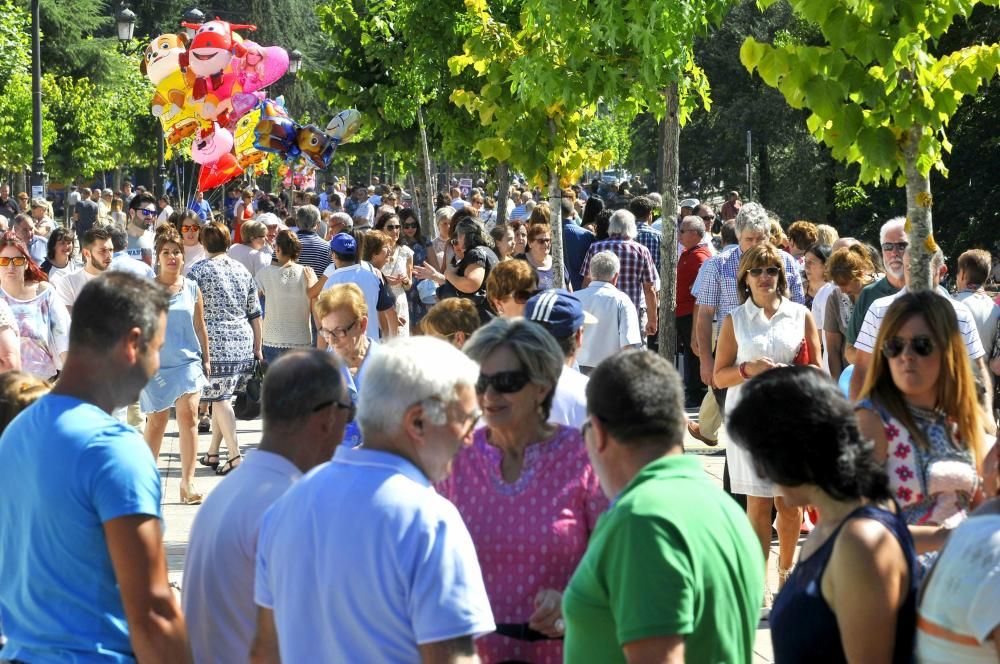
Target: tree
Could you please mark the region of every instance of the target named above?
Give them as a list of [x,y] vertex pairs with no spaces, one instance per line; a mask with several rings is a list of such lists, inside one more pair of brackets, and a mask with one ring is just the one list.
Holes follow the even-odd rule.
[[[967,17],[980,2],[976,0],[918,0],[902,3],[885,3],[868,0],[790,0],[794,12],[820,28],[827,46],[808,46],[793,42],[777,45],[763,44],[748,36],[741,50],[741,60],[748,70],[758,72],[765,83],[780,90],[791,107],[811,110],[807,123],[808,130],[831,149],[834,158],[858,165],[860,182],[895,182],[906,186],[908,229],[916,252],[911,263],[911,286],[915,289],[931,288],[930,257],[937,248],[933,235],[930,172],[933,167],[946,175],[943,153],[952,150],[945,130],[963,98],[974,94],[1000,70],[1000,46],[975,44],[936,56],[935,46],[958,17]],[[761,7],[769,7],[776,0],[761,0]],[[998,0],[987,0],[981,4],[996,6]]]

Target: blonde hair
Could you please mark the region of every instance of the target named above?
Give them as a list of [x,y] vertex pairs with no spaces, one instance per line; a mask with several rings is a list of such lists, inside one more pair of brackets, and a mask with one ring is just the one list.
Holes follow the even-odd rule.
[[456,333],[463,332],[467,340],[480,327],[480,318],[475,306],[470,299],[459,298],[448,298],[434,305],[420,321],[421,332],[427,335],[445,339],[452,342]]
[[937,382],[936,407],[942,410],[958,427],[960,443],[973,453],[977,467],[981,467],[985,451],[976,386],[963,337],[959,329],[955,310],[945,298],[932,291],[907,292],[895,300],[886,312],[882,320],[873,352],[870,370],[867,375],[860,397],[868,397],[887,409],[892,416],[901,421],[921,449],[927,449],[930,443],[916,424],[902,394],[893,379],[888,365],[889,360],[882,351],[886,340],[896,336],[902,326],[913,317],[921,316],[927,324],[934,346],[941,351],[940,378]]
[[0,374],[0,432],[4,431],[13,419],[21,412],[37,400],[49,392],[51,388],[51,384],[24,371],[9,371]]
[[874,274],[875,268],[868,254],[863,245],[857,244],[847,247],[843,247],[834,252],[825,263],[825,278],[838,286],[845,285],[856,279],[865,282],[866,278]]
[[363,291],[355,284],[349,283],[335,285],[323,291],[317,299],[315,307],[320,320],[338,309],[344,309],[349,311],[357,318],[367,317],[368,313],[368,307]]
[[830,225],[824,224],[820,224],[816,226],[818,234],[817,243],[824,245],[833,245],[840,237],[838,231]]

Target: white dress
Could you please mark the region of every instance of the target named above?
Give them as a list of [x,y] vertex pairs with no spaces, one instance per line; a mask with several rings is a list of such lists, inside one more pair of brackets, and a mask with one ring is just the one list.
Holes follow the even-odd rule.
[[[762,310],[749,299],[730,313],[738,346],[736,365],[767,357],[780,364],[791,364],[804,339],[807,308],[783,297],[777,311],[769,320]],[[743,448],[732,442],[723,425],[722,436],[725,441],[732,493],[761,497],[770,497],[781,494],[775,491],[770,481],[757,475],[750,454]],[[747,385],[742,383],[727,389],[725,413],[727,418],[739,401],[742,389]],[[801,444],[793,432],[789,432],[789,444]],[[774,404],[779,409],[782,404]]]
[[[413,250],[400,243],[381,269],[384,276],[403,277],[408,275],[407,264],[412,261]],[[400,319],[404,320],[405,324],[398,326],[398,336],[409,336],[409,326],[410,322],[409,307],[406,289],[401,285],[393,285],[385,282],[395,300],[395,312]]]

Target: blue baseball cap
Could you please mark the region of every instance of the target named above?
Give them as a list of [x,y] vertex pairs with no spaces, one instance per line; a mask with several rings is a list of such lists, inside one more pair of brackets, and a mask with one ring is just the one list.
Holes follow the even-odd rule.
[[338,233],[330,242],[330,248],[332,252],[342,255],[357,255],[357,244],[353,236],[347,233]]
[[557,338],[563,338],[571,336],[585,324],[597,323],[597,318],[585,311],[581,302],[576,296],[563,289],[549,289],[536,294],[526,302],[524,313],[525,318],[542,324]]

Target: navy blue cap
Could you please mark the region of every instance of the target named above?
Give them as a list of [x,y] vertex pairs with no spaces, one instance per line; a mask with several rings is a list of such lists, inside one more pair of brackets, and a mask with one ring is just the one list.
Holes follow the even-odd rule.
[[581,301],[574,295],[562,289],[549,289],[536,294],[526,302],[524,313],[525,318],[545,325],[552,335],[559,338],[563,338],[571,336],[585,324],[597,322],[596,318],[584,311]]
[[357,244],[353,236],[347,233],[338,233],[330,242],[330,248],[332,252],[343,255],[357,255]]

